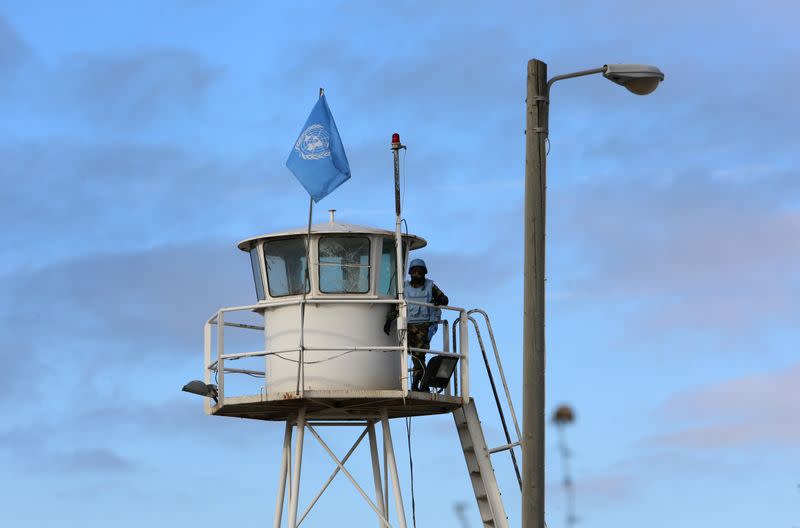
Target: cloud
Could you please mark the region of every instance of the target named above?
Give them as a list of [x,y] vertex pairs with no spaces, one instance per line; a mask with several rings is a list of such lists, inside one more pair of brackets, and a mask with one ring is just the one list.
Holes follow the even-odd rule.
[[[149,402],[128,398],[123,401],[108,401],[80,407],[74,403],[67,412],[29,413],[28,418],[34,418],[33,422],[12,426],[14,417],[10,415],[0,431],[0,452],[10,466],[26,471],[45,472],[55,477],[70,477],[77,474],[123,474],[161,469],[147,466],[154,450],[162,454],[171,453],[182,459],[195,453],[235,445],[241,449],[262,446],[265,436],[276,445],[283,431],[282,424],[266,424],[260,421],[207,416],[202,412],[202,399],[184,394]],[[172,389],[173,394],[180,394],[178,385]]]
[[[203,444],[240,445],[260,445],[266,434],[278,438],[283,431],[282,425],[276,424],[272,426],[257,420],[246,420],[205,415],[202,409],[202,398],[179,392],[179,385],[175,384],[170,395],[161,394],[159,398],[149,402],[141,401],[134,405],[127,405],[116,402],[110,402],[91,408],[85,408],[79,413],[69,418],[68,422],[74,429],[85,434],[128,439],[139,438],[143,441],[153,441],[163,445],[184,446],[192,439]],[[63,428],[68,424],[56,422],[46,426],[56,431]]]
[[28,407],[42,395],[39,385],[33,381],[53,374],[53,365],[45,361],[45,358],[36,354],[36,347],[26,339],[15,339],[13,331],[10,331],[0,338],[0,355],[5,363],[7,371],[14,374],[7,377],[0,389],[0,404],[10,405],[14,401],[14,406],[19,409],[24,409]]
[[[453,172],[461,170],[453,164],[452,159],[471,159],[471,163],[480,163],[483,156],[476,154],[476,149],[486,149],[487,135],[494,144],[499,136],[506,137],[509,112],[524,118],[524,63],[525,47],[518,33],[472,9],[459,5],[459,24],[451,25],[449,18],[452,13],[440,5],[433,9],[425,8],[423,17],[413,15],[416,7],[410,5],[404,17],[395,11],[363,10],[338,5],[337,11],[346,10],[352,23],[363,19],[358,31],[349,36],[338,30],[326,39],[325,53],[321,55],[317,41],[304,41],[286,50],[294,59],[286,69],[272,71],[265,77],[271,92],[285,95],[288,105],[295,107],[297,88],[324,85],[345,142],[361,141],[382,130],[386,141],[380,147],[384,152],[391,132],[396,130],[409,140],[410,149],[417,156],[435,155],[446,160],[441,167]],[[386,18],[388,23],[380,31],[370,30],[377,18]],[[390,57],[385,54],[385,44],[401,43],[394,45]],[[522,128],[517,120],[518,145],[522,145]],[[462,134],[464,130],[480,130],[485,134]],[[324,26],[318,29],[321,34],[328,34],[332,27]],[[414,138],[426,138],[427,145],[423,146]],[[364,42],[373,42],[375,46],[364,46]],[[413,39],[409,29],[413,24]]]
[[63,87],[64,104],[79,112],[95,124],[116,127],[126,127],[150,124],[157,118],[173,119],[179,114],[188,114],[194,112],[205,103],[205,99],[214,83],[221,77],[223,69],[209,65],[204,58],[192,52],[179,49],[153,49],[118,56],[84,53],[72,55],[65,59],[54,75],[65,83]]
[[773,169],[758,172],[755,181],[747,168],[732,179],[728,173],[700,171],[674,173],[668,178],[651,179],[631,178],[626,181],[583,185],[572,188],[558,199],[555,236],[568,236],[568,243],[583,264],[575,269],[572,277],[560,276],[576,294],[575,300],[602,299],[611,302],[634,302],[642,308],[633,326],[640,335],[670,334],[685,329],[739,337],[756,333],[766,327],[789,325],[800,318],[800,306],[796,301],[800,292],[800,279],[793,263],[800,260],[800,248],[789,242],[800,227],[800,213],[796,201],[800,187],[795,173]]
[[[172,346],[179,353],[201,336],[202,323],[224,303],[237,304],[252,300],[249,265],[246,255],[230,244],[199,242],[141,251],[86,255],[27,273],[21,272],[5,277],[2,282],[8,301],[3,318],[8,328],[17,328],[17,335],[37,346],[46,346],[52,336],[68,336],[81,342],[116,347],[126,344],[140,358]],[[45,319],[42,313],[43,303],[60,314],[56,319]],[[37,332],[44,325],[48,332]]]
[[762,374],[754,374],[676,395],[665,402],[659,410],[659,414],[673,423],[686,424],[676,431],[651,436],[644,441],[644,445],[702,450],[737,449],[756,447],[794,449],[800,444],[800,404],[796,397],[796,390],[800,380],[800,363],[784,369]]
[[[741,421],[688,428],[675,432],[653,436],[646,441],[647,444],[661,447],[665,447],[714,450],[724,449],[759,448],[788,448],[795,449],[800,441],[800,428],[796,422],[766,422],[762,420],[754,420],[747,422]],[[790,417],[796,421],[798,416]]]
[[[0,308],[0,326],[13,330],[0,340],[7,365],[15,373],[0,393],[0,402],[15,402],[21,414],[45,407],[67,410],[70,404],[84,406],[88,401],[129,398],[135,401],[158,401],[167,394],[175,392],[188,380],[201,375],[203,324],[219,307],[248,304],[255,299],[247,256],[228,243],[206,241],[128,253],[90,254],[31,271],[14,273],[0,278],[0,288],[4,293]],[[231,347],[247,337],[235,332],[228,339]],[[250,336],[249,345],[258,350],[258,336]],[[246,313],[236,320],[251,322]]]
[[0,72],[6,78],[30,58],[31,52],[29,47],[9,23],[6,18],[0,15]]
[[74,434],[73,424],[61,424],[58,429],[49,424],[38,423],[23,427],[9,428],[0,432],[0,445],[6,455],[13,454],[13,459],[7,462],[11,465],[24,467],[26,471],[45,473],[52,475],[72,476],[82,474],[106,473],[110,474],[127,473],[138,469],[138,465],[132,459],[120,454],[115,450],[104,446],[86,447],[86,443],[92,443],[85,438],[82,446],[74,449],[64,443],[68,434]]
[[615,463],[610,471],[634,475],[639,479],[644,480],[656,478],[672,478],[676,477],[685,478],[689,475],[700,477],[710,475],[732,475],[738,471],[753,469],[740,460],[730,461],[721,459],[713,453],[671,449],[672,448],[656,449],[648,447],[645,452],[636,453],[626,457]]
[[45,466],[52,470],[68,474],[91,473],[125,473],[135,470],[136,466],[133,462],[109,449],[103,448],[81,449],[66,453],[60,453],[51,455]]
[[[0,90],[5,96],[1,102],[8,116],[7,127],[18,136],[36,129],[33,123],[51,130],[64,125],[63,120],[78,118],[80,124],[103,129],[105,133],[116,131],[129,136],[157,123],[160,128],[166,128],[181,120],[190,119],[196,120],[206,105],[209,94],[224,76],[225,68],[211,64],[206,58],[190,50],[170,47],[157,47],[124,53],[102,52],[82,52],[60,57],[51,66],[38,56],[36,49],[23,39],[4,18],[0,16],[0,71],[3,75]],[[69,129],[74,133],[76,129],[73,122]]]
[[[133,250],[170,241],[190,240],[224,234],[230,236],[229,226],[258,226],[259,209],[253,205],[255,196],[275,191],[275,182],[282,181],[267,170],[269,160],[256,158],[220,160],[212,156],[197,154],[181,146],[130,142],[86,144],[62,138],[50,138],[49,140],[0,145],[0,155],[4,159],[2,179],[15,184],[0,186],[0,221],[15,228],[4,233],[0,273],[19,267],[38,267],[70,255],[99,251],[105,252]],[[48,236],[47,252],[42,251],[42,236]]]
[[[585,508],[592,509],[615,503],[622,503],[632,500],[636,497],[636,479],[627,473],[610,473],[581,476],[573,480],[574,493],[581,509]],[[547,486],[547,495],[556,507],[563,509],[567,500],[563,483],[552,483]]]

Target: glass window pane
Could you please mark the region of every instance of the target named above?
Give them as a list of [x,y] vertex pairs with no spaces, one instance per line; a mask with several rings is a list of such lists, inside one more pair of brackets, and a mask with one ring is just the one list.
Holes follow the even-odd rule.
[[325,293],[365,293],[369,292],[370,244],[369,237],[346,237],[328,236],[320,238],[319,245],[319,268],[320,290]]
[[[306,258],[305,239],[296,238],[281,240],[269,241],[264,243],[264,253],[267,269],[268,288],[270,296],[277,297],[291,295],[298,295],[303,293],[303,286],[306,269]],[[305,280],[305,292],[309,292],[309,284]]]
[[258,300],[265,300],[265,293],[258,253],[258,247],[256,246],[250,250],[250,254],[251,264],[254,280]]
[[383,238],[378,285],[378,295],[385,295],[396,296],[396,276],[397,272],[396,265],[396,253],[394,240],[389,238]]

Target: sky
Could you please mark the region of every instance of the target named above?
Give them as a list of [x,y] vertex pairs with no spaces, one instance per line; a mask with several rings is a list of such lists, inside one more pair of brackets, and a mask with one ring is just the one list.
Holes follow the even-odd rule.
[[[578,418],[566,431],[580,527],[800,526],[800,329],[800,180],[797,3],[781,0],[503,2],[378,2],[279,3],[200,0],[66,3],[6,0],[0,3],[0,348],[4,372],[0,401],[0,508],[3,527],[179,526],[202,523],[243,526],[271,523],[283,424],[204,416],[200,399],[179,391],[184,382],[202,376],[202,323],[219,308],[255,302],[248,260],[235,244],[246,237],[305,225],[308,196],[283,163],[323,86],[349,158],[353,178],[317,205],[314,221],[325,221],[330,208],[341,222],[393,228],[391,133],[403,138],[404,215],[410,230],[430,242],[417,256],[426,259],[432,277],[455,305],[489,312],[516,406],[521,411],[522,257],[526,64],[533,57],[547,62],[550,76],[615,63],[645,63],[660,66],[667,78],[652,95],[640,98],[596,75],[557,83],[551,95],[547,201],[547,408],[568,402]],[[416,515],[419,526],[461,526],[454,508],[463,503],[471,527],[480,524],[451,417],[414,418],[412,429]],[[368,507],[340,475],[303,526],[356,526],[377,522]],[[554,428],[547,427],[547,526],[564,528],[566,510]],[[485,375],[473,360],[472,388],[490,445],[503,443]],[[308,438],[301,503],[312,497],[331,469],[330,459]],[[512,525],[519,524],[519,492],[507,457],[495,454],[494,463]],[[411,502],[405,427],[393,423],[407,513]],[[354,455],[352,470],[369,484],[368,451]],[[330,443],[340,455],[348,449],[352,430],[334,434]]]

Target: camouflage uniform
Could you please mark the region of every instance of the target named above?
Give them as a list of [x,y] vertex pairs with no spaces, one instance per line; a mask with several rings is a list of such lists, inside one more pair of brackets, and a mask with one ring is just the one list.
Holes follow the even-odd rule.
[[[407,343],[409,348],[430,349],[430,336],[429,332],[430,328],[433,323],[412,323],[407,325]],[[425,364],[425,352],[412,352],[412,390],[420,390],[420,383],[424,372]],[[449,302],[448,297],[434,284],[432,287],[432,304],[439,306],[446,306]],[[399,313],[396,306],[391,309],[387,315],[387,322],[396,318]]]
[[[407,325],[407,342],[409,348],[413,348],[430,349],[430,345],[429,330],[432,323],[416,323]],[[426,354],[423,352],[411,351],[412,361],[412,371],[413,379],[412,386],[414,390],[419,390],[420,381],[424,372]]]

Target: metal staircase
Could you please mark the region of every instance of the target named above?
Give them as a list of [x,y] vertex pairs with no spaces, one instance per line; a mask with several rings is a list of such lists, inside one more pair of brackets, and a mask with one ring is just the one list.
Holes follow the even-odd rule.
[[494,472],[474,401],[470,398],[470,402],[452,412],[454,418],[469,474],[477,502],[483,526],[487,528],[507,528],[509,525]]
[[[477,336],[487,373],[507,444],[491,449],[487,446],[474,400],[470,398],[468,402],[452,412],[482,521],[484,528],[507,528],[509,524],[501,496],[491,459],[492,454],[503,451],[509,451],[521,491],[521,481],[519,467],[513,448],[520,446],[520,432],[502,365],[488,315],[483,310],[476,309],[468,311],[468,320],[472,323]],[[490,363],[477,321],[471,314],[482,315],[490,337],[496,364],[504,390],[508,407],[518,440],[512,442]],[[456,333],[460,320],[453,327],[453,338],[454,352],[457,346]]]

